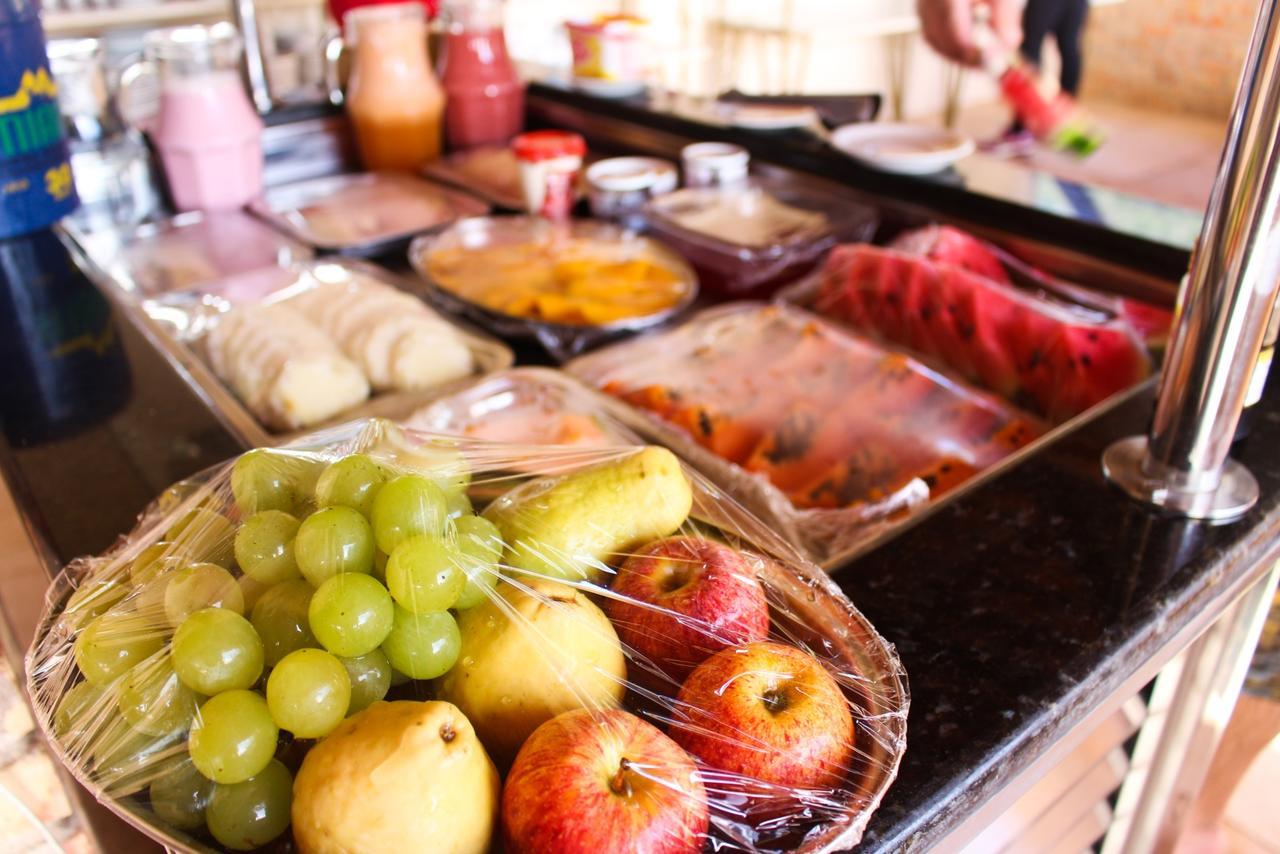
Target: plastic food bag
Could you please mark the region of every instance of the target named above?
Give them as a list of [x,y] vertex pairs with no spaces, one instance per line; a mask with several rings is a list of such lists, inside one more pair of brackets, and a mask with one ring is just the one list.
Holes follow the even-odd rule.
[[[964,387],[905,356],[850,335],[808,313],[789,306],[739,303],[705,311],[675,330],[614,346],[570,363],[569,372],[650,414],[661,439],[722,483],[763,494],[773,516],[789,523],[787,533],[823,563],[845,555],[899,519],[903,511],[924,504],[1031,441],[1043,431],[1038,423],[989,396]],[[705,450],[734,468],[708,462]]]
[[427,839],[440,850],[571,851],[833,850],[854,845],[894,775],[904,749],[908,691],[896,655],[830,580],[664,448],[533,448],[419,434],[374,421],[319,434],[284,451],[253,451],[165,494],[128,538],[102,557],[76,560],[56,579],[26,667],[38,723],[72,773],[115,812],[175,850],[253,849],[292,833],[298,850],[415,850]]
[[[1150,376],[1152,365],[1147,349],[1126,319],[1070,301],[1028,291],[961,267],[890,249],[855,243],[834,248],[819,276],[816,293],[800,301],[817,312],[886,341],[906,346],[1009,400],[1055,422],[1065,421]],[[980,268],[994,269],[990,258]]]

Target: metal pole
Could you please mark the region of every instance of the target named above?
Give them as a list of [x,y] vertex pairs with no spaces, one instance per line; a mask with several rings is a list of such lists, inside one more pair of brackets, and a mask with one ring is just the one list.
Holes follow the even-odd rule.
[[242,69],[253,102],[259,113],[265,114],[271,110],[272,104],[268,86],[255,5],[255,0],[235,0],[232,4],[236,22],[243,38],[243,50]]
[[1150,434],[1121,440],[1107,449],[1103,457],[1104,474],[1133,497],[1179,515],[1227,522],[1244,514],[1258,499],[1258,485],[1249,471],[1227,457],[1280,282],[1280,162],[1277,158],[1280,128],[1280,1],[1264,0],[1260,6],[1223,153],[1191,269],[1181,291]]

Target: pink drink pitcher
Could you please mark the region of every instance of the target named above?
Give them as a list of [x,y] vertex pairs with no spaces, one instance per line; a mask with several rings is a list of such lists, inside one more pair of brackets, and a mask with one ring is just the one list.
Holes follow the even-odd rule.
[[208,26],[189,26],[154,31],[145,38],[145,62],[159,77],[159,110],[146,128],[159,152],[175,207],[179,210],[229,210],[239,208],[261,193],[263,180],[262,121],[254,109],[238,74],[241,39],[234,27],[226,22]]

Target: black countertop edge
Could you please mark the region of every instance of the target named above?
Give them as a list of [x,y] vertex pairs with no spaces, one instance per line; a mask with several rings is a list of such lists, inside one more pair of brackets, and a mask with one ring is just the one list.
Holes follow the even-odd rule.
[[[970,223],[1049,240],[1057,245],[1176,281],[1186,272],[1190,253],[1186,247],[1160,242],[1078,217],[1066,216],[1034,205],[1031,200],[998,197],[967,188],[956,174],[920,177],[888,173],[864,166],[807,132],[760,132],[700,122],[682,115],[654,110],[646,96],[621,99],[602,98],[551,82],[533,82],[528,87],[530,105],[535,111],[539,101],[568,105],[587,113],[614,118],[697,140],[731,142],[747,148],[755,158],[846,183],[863,191],[926,207],[944,215]],[[1083,186],[1037,172],[1059,186],[1087,191]],[[1146,202],[1155,208],[1168,207]]]

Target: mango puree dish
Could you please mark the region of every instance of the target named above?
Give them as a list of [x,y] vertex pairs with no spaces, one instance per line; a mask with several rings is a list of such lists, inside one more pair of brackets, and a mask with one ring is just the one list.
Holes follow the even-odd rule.
[[439,247],[428,254],[425,270],[437,286],[457,296],[495,312],[533,320],[566,325],[604,325],[665,312],[684,302],[692,283],[676,269],[642,257],[628,243],[548,233],[521,242],[475,246]]

